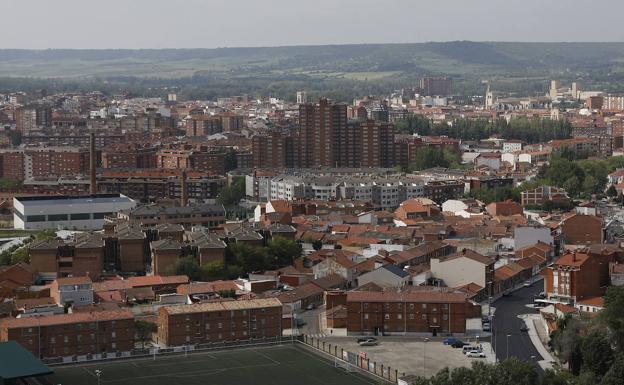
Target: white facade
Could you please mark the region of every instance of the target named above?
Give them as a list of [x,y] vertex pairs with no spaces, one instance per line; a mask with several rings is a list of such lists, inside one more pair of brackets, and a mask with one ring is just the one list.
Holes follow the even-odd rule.
[[522,150],[522,143],[518,141],[508,141],[504,142],[503,141],[502,150],[504,152],[511,152],[518,151]]
[[47,197],[24,197],[14,198],[14,228],[19,229],[56,229],[101,230],[104,223],[104,216],[123,210],[127,210],[136,207],[136,202],[123,194],[99,194],[94,196],[74,197],[69,196]]

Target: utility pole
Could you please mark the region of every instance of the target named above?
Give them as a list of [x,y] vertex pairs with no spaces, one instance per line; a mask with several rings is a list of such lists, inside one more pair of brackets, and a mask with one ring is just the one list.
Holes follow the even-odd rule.
[[509,337],[511,337],[510,333],[509,335],[508,333],[506,336],[506,359],[509,359]]
[[426,347],[427,343],[429,340],[428,338],[424,338],[423,343],[423,376],[426,377]]
[[96,369],[94,372],[97,378],[97,384],[100,385],[101,383],[101,376],[103,372],[101,371],[103,370]]

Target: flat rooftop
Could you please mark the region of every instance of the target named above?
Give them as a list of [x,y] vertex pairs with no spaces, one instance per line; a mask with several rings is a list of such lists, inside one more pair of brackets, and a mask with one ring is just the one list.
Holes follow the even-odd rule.
[[32,207],[35,206],[43,206],[53,204],[61,204],[65,205],[76,204],[101,203],[130,202],[134,202],[132,199],[122,194],[96,194],[92,195],[68,196],[61,195],[57,196],[41,196],[19,197],[13,198],[26,206]]

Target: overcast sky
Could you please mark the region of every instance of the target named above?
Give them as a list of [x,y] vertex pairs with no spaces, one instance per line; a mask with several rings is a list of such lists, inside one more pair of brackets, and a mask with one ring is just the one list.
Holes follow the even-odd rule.
[[461,40],[486,41],[624,41],[624,30],[621,26],[624,0],[322,0],[34,0],[0,0],[1,48],[180,48],[333,44],[340,43],[390,43]]

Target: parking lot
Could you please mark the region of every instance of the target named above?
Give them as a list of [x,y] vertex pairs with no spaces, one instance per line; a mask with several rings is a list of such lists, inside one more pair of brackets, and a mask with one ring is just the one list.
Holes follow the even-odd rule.
[[[357,337],[327,337],[322,340],[338,345],[344,349],[355,353],[365,352],[370,359],[390,366],[394,369],[398,369],[399,373],[419,375],[425,374],[429,376],[448,366],[449,368],[470,366],[473,361],[478,360],[493,362],[494,358],[490,344],[486,342],[481,342],[486,358],[468,358],[462,353],[462,349],[455,349],[442,343],[442,339],[431,340],[425,343],[422,338],[414,337],[378,337],[379,342],[378,346],[358,346]],[[475,343],[475,339],[462,339],[466,342]]]

